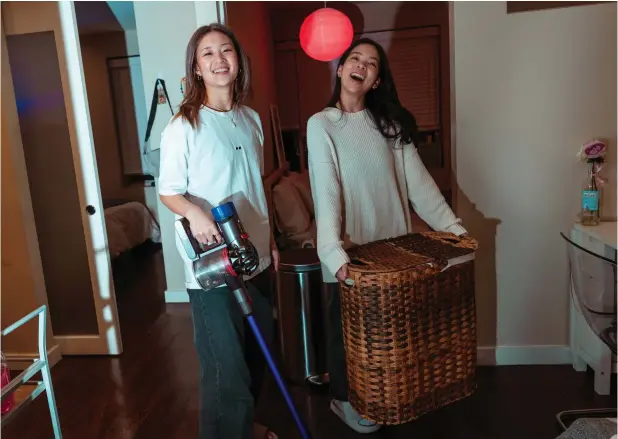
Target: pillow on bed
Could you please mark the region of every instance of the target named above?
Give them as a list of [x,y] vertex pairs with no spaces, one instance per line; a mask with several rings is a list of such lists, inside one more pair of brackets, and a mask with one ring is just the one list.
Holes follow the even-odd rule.
[[273,198],[275,224],[278,230],[283,233],[294,234],[299,234],[306,231],[310,227],[311,219],[308,211],[292,179],[288,177],[282,177],[278,184],[274,186],[272,194]]

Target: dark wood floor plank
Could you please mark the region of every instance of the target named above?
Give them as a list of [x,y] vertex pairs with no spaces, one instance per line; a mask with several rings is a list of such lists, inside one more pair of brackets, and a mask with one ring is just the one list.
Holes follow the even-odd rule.
[[[119,357],[65,357],[52,371],[64,439],[197,439],[199,401],[198,386],[199,370],[193,344],[193,328],[188,304],[165,304],[163,298],[165,283],[161,252],[154,256],[133,262],[134,278],[126,275],[117,291],[120,320],[125,352]],[[591,407],[616,407],[616,395],[605,397],[594,394],[592,373],[576,373],[570,365],[555,366],[479,367],[478,372],[478,390],[470,397],[405,425],[386,428],[369,437],[403,439],[413,438],[450,439],[552,439],[559,434],[554,417],[558,411]],[[291,387],[292,395],[315,439],[347,439],[365,437],[352,431],[330,412],[328,388],[305,388]],[[2,439],[48,439],[53,437],[46,400],[43,394],[2,431]],[[258,419],[276,431],[281,439],[299,439],[295,425],[274,380],[269,376],[257,412]]]

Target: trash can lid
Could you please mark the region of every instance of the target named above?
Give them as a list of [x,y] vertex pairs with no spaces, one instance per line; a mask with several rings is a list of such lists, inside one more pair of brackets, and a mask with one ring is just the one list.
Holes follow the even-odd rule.
[[290,249],[280,252],[279,270],[283,272],[297,272],[295,273],[306,272],[321,270],[321,264],[317,254],[317,250],[314,248],[300,248],[296,249]]

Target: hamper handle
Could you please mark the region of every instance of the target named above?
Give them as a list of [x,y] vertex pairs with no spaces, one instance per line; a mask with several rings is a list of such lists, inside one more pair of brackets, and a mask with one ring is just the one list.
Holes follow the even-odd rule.
[[443,240],[451,242],[456,243],[462,242],[463,240],[464,239],[459,236],[455,235],[454,236],[450,236],[442,237]]
[[[468,235],[462,236],[456,235],[451,232],[447,232],[445,233],[440,233],[436,234],[440,240],[450,243],[459,247],[467,248],[476,250],[478,247],[478,243],[475,239]],[[435,234],[435,232],[431,233]]]

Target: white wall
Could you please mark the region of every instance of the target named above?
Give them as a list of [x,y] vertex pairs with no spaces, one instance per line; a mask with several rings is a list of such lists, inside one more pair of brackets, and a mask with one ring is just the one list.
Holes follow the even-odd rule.
[[[127,52],[124,32],[108,32],[101,34],[90,34],[80,36],[80,46],[87,91],[90,117],[93,133],[100,186],[103,199],[126,199],[143,202],[145,197],[145,188],[143,183],[126,184],[122,170],[122,163],[115,122],[113,97],[107,63],[107,58],[139,54],[138,52]],[[147,115],[140,114],[136,122],[146,124]],[[139,91],[142,95],[139,102],[144,108],[143,87],[140,81]],[[139,65],[139,58],[134,58]]]
[[[155,188],[136,181],[128,185],[123,173],[121,156],[117,136],[112,106],[113,102],[107,63],[108,58],[139,55],[139,49],[132,1],[117,2],[75,2],[75,8],[79,34],[82,59],[86,81],[90,115],[93,131],[101,189],[103,199],[125,199],[145,203],[156,218],[158,216]],[[148,115],[141,72],[141,64],[139,58],[128,58],[131,77],[138,139],[144,138]],[[147,169],[140,151],[143,142],[139,141],[134,152],[142,158],[142,169]]]
[[[574,158],[581,144],[593,138],[608,139],[611,153],[605,171],[610,180],[604,202],[605,215],[616,215],[616,3],[539,11],[507,15],[505,2],[453,2],[452,23],[455,132],[454,159],[458,183],[457,210],[471,231],[482,236],[477,278],[479,284],[479,330],[487,345],[492,324],[497,327],[498,362],[568,362],[568,303],[566,254],[559,233],[569,229],[579,211],[579,190],[587,169]],[[487,232],[487,223],[498,229],[495,237]]]
[[[218,21],[217,11],[220,2],[211,1],[205,2],[194,2],[163,1],[159,2],[134,2],[136,26],[144,85],[144,93],[149,111],[155,80],[159,77],[165,80],[170,100],[176,112],[181,101],[180,82],[185,75],[185,54],[186,46],[192,34],[199,26]],[[167,286],[166,301],[188,301],[185,290],[183,264],[175,246],[173,224],[174,216],[156,196],[161,229]],[[156,119],[151,132],[151,145],[158,148],[162,131],[172,116],[167,105],[159,105],[157,112]]]
[[[148,96],[144,95],[146,88],[144,84],[144,80],[142,75],[141,66],[138,71],[132,63],[131,67],[135,104],[136,119],[138,126],[138,130],[140,141],[145,138],[145,131],[149,114],[150,106],[152,95]],[[129,28],[124,31],[127,55],[140,54],[137,30]],[[157,200],[158,198],[155,187],[143,187],[146,206],[149,208],[159,222],[159,212]],[[137,104],[137,99],[143,98],[146,104],[142,107]],[[143,88],[141,91],[137,89],[140,83]],[[123,3],[121,2],[113,2],[116,3]],[[140,147],[143,145],[140,143]]]

